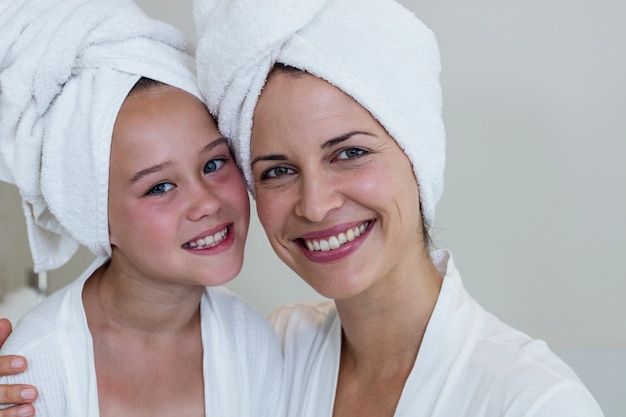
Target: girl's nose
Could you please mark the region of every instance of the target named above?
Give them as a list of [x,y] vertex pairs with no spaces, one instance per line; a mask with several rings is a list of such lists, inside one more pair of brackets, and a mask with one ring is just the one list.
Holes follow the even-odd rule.
[[219,199],[207,184],[201,183],[192,187],[188,196],[189,200],[188,213],[189,220],[198,220],[204,217],[214,215],[219,211],[221,204]]

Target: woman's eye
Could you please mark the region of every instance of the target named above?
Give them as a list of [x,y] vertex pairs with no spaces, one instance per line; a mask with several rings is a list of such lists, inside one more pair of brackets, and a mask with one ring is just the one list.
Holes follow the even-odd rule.
[[214,172],[218,170],[226,163],[225,159],[213,159],[209,161],[208,161],[204,167],[204,168],[203,172],[206,174]]
[[344,150],[339,153],[336,159],[351,159],[359,157],[366,153],[366,151],[362,149],[358,148],[349,148]]
[[174,188],[174,185],[171,183],[159,183],[150,189],[147,194],[152,195],[161,195]]
[[279,167],[275,167],[268,170],[263,173],[261,178],[264,179],[271,178],[275,178],[287,175],[294,173],[294,170],[287,167],[281,166],[277,166]]

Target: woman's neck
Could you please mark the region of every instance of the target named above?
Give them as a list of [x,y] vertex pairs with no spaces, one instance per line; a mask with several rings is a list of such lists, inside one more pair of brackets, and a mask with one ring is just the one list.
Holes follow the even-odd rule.
[[377,287],[349,299],[335,301],[341,321],[343,330],[342,361],[351,361],[356,368],[369,369],[374,363],[378,373],[387,366],[391,372],[398,368],[412,367],[441,288],[442,278],[429,256],[425,254],[419,261],[401,271],[396,271],[383,279]]

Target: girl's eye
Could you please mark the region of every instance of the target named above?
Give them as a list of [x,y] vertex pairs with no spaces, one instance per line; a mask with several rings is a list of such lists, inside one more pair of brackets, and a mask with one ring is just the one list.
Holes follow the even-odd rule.
[[278,166],[270,169],[264,172],[261,177],[263,179],[275,178],[283,176],[290,175],[294,173],[294,170],[290,168],[282,166]]
[[214,172],[222,168],[226,161],[225,159],[213,159],[209,161],[208,161],[204,167],[204,168],[203,172],[206,174]]
[[362,149],[358,148],[347,148],[339,153],[336,159],[352,159],[357,158],[361,156],[366,153],[366,151]]
[[174,185],[171,183],[159,183],[150,189],[147,194],[150,195],[161,195],[174,188]]

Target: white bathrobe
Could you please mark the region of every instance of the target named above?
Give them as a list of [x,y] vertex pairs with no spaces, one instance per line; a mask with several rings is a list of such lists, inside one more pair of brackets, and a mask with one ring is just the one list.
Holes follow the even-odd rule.
[[[598,417],[603,415],[595,400],[570,368],[548,349],[544,342],[535,340],[503,323],[480,307],[464,289],[450,253],[439,250],[434,256],[438,268],[444,279],[437,303],[428,325],[421,347],[412,371],[406,382],[395,413],[395,417],[550,417],[565,416]],[[314,304],[283,307],[275,312],[272,319],[283,345],[286,377],[285,382],[288,416],[299,417],[332,417],[340,358],[341,338],[341,324],[333,302],[321,302]]]
[[[204,352],[203,366],[206,416],[236,417],[243,416],[274,417],[279,416],[282,363],[279,346],[275,335],[266,319],[239,297],[222,288],[207,288],[201,302],[202,340]],[[98,396],[92,339],[87,324],[81,296],[84,282],[106,259],[100,257],[79,278],[44,301],[22,319],[13,333],[0,351],[0,355],[19,353],[29,360],[28,370],[23,374],[0,378],[0,384],[13,383],[27,383],[38,387],[40,397],[35,403],[37,417],[99,417]]]

